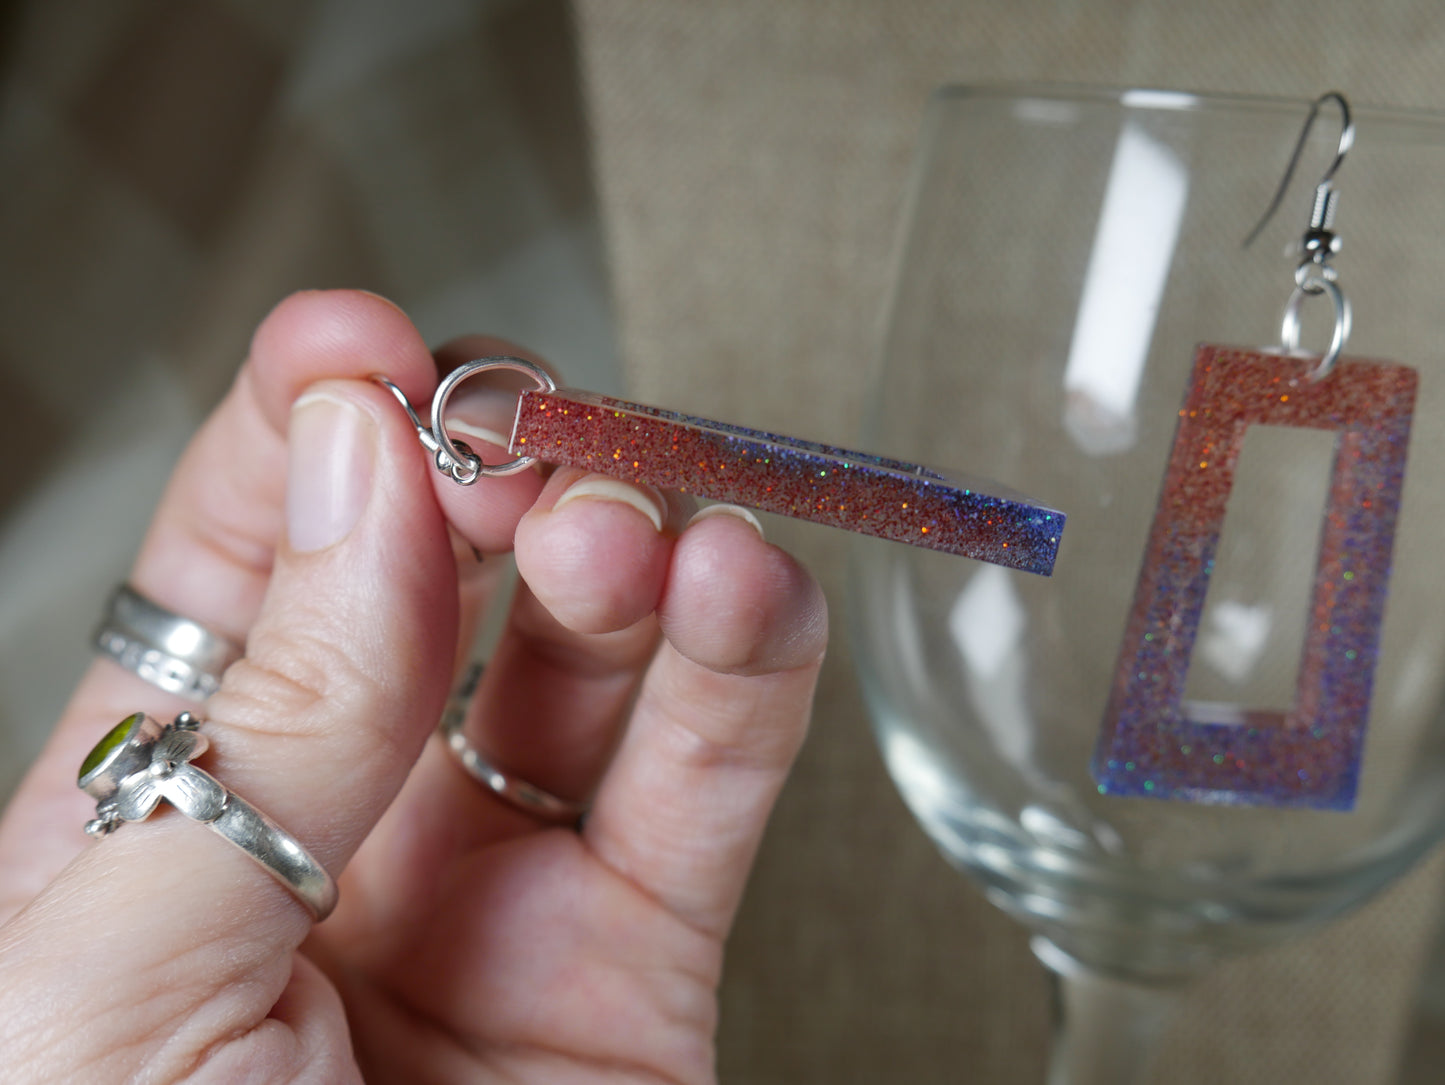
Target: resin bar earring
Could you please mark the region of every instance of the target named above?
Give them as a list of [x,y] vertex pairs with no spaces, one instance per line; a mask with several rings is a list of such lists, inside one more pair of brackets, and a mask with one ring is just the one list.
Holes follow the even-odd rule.
[[[1197,349],[1132,605],[1092,769],[1101,793],[1206,802],[1350,809],[1355,802],[1417,385],[1416,370],[1396,363],[1342,359],[1351,329],[1351,307],[1330,261],[1340,247],[1332,228],[1338,195],[1333,179],[1355,135],[1345,97],[1332,92],[1314,101],[1275,199],[1251,239],[1278,206],[1319,110],[1331,102],[1342,111],[1342,132],[1336,156],[1318,186],[1281,329],[1282,349],[1277,354],[1206,344]],[[1241,447],[1248,428],[1256,424],[1333,431],[1335,450],[1292,706],[1285,712],[1185,701],[1185,683]],[[1333,338],[1322,357],[1299,357],[1300,307],[1314,297],[1328,300],[1334,312]]]
[[[537,461],[578,467],[624,480],[683,492],[1046,575],[1053,571],[1065,515],[991,482],[946,476],[923,466],[850,451],[557,386],[548,373],[530,362],[508,356],[469,361],[441,381],[432,399],[430,428],[423,424],[401,390],[384,377],[375,377],[402,403],[439,470],[464,486],[482,477],[514,473]],[[443,422],[448,399],[461,381],[488,369],[519,370],[537,382],[537,388],[521,392],[509,450],[515,459],[496,466],[482,464],[469,448],[449,436]]]

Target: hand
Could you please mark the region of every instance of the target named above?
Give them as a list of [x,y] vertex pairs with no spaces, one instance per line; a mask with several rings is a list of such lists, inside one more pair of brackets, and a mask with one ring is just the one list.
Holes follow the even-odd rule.
[[[588,496],[596,480],[574,470],[532,471],[462,489],[434,470],[394,400],[366,376],[385,371],[417,404],[429,400],[437,366],[403,313],[372,295],[340,292],[295,295],[263,322],[236,383],[181,461],[133,570],[131,584],[161,604],[247,645],[204,710],[205,770],[288,829],[341,881],[336,913],[317,928],[297,899],[236,847],[169,808],[93,844],[80,831],[95,806],[73,783],[84,754],[119,719],[142,708],[165,722],[187,705],[103,659],[92,666],[0,825],[0,1047],[7,1082],[453,1082],[710,1081],[721,951],[767,816],[802,739],[826,635],[825,603],[809,575],[737,515],[708,516],[686,526],[682,502],[614,484]],[[463,772],[433,732],[454,675],[459,626],[494,588],[496,563],[473,557],[510,548],[524,580],[468,721],[468,738],[513,773],[566,798],[596,797],[582,830],[547,825],[497,799]],[[498,401],[456,399],[456,417],[504,431]],[[440,356],[442,367],[498,347],[470,341]],[[506,451],[467,438],[492,463]]]

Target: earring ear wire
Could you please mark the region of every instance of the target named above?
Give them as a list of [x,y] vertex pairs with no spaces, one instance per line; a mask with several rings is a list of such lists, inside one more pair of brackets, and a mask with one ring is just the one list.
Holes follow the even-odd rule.
[[1312,379],[1320,380],[1331,371],[1346,347],[1352,327],[1352,310],[1349,300],[1338,283],[1338,272],[1329,262],[1343,244],[1333,228],[1339,193],[1334,184],[1334,177],[1354,143],[1355,129],[1350,106],[1342,93],[1331,90],[1313,101],[1292,151],[1283,177],[1262,217],[1244,240],[1243,247],[1248,247],[1271,219],[1282,202],[1301,157],[1314,123],[1323,107],[1333,102],[1341,112],[1341,130],[1334,157],[1316,185],[1308,225],[1300,241],[1300,257],[1294,273],[1295,286],[1286,304],[1281,326],[1281,343],[1284,350],[1292,354],[1300,348],[1300,310],[1305,298],[1327,295],[1334,309],[1335,319],[1331,343],[1313,372]]
[[1309,240],[1312,233],[1319,231],[1328,232],[1332,227],[1338,195],[1333,185],[1333,178],[1353,145],[1355,132],[1351,109],[1344,94],[1331,90],[1314,100],[1293,149],[1284,174],[1266,210],[1242,243],[1242,247],[1249,247],[1272,218],[1280,206],[1301,158],[1312,127],[1322,107],[1331,102],[1339,107],[1341,114],[1341,131],[1334,159],[1317,184],[1306,239],[1306,254],[1310,252]]

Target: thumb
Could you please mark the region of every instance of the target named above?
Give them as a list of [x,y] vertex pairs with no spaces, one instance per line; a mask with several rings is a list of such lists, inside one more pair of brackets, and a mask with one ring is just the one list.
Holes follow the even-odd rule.
[[[340,872],[400,787],[443,706],[456,632],[456,585],[450,546],[414,434],[381,389],[355,380],[317,384],[296,402],[289,427],[286,520],[265,602],[248,640],[246,658],[229,670],[200,730],[210,744],[196,765],[288,831],[333,876]],[[32,1065],[85,1067],[102,1058],[113,1080],[183,1068],[231,1044],[254,1043],[276,1031],[260,1028],[294,978],[291,952],[311,927],[308,909],[239,847],[163,803],[154,817],[128,825],[83,852],[0,936],[0,1047]],[[303,1058],[292,1035],[277,1049]],[[97,721],[97,739],[116,721]]]

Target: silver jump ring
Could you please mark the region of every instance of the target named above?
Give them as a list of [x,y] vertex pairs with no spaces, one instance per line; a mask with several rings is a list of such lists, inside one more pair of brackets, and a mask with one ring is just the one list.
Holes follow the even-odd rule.
[[[542,391],[549,392],[556,390],[556,382],[544,369],[532,362],[512,356],[493,356],[467,362],[447,375],[436,389],[431,406],[432,423],[430,448],[434,442],[437,466],[463,485],[469,485],[481,476],[496,477],[514,474],[527,468],[535,461],[535,457],[521,456],[497,465],[487,465],[450,438],[445,429],[444,416],[448,401],[458,384],[476,374],[491,369],[506,369],[526,374],[535,380]],[[459,475],[456,465],[466,465]]]
[[204,700],[218,688],[224,670],[243,655],[242,648],[224,636],[163,607],[123,583],[112,594],[91,642],[97,651],[154,686],[198,702]]
[[587,804],[561,798],[491,764],[467,739],[464,732],[468,704],[480,678],[482,668],[479,664],[471,667],[448,701],[439,724],[439,729],[449,749],[463,769],[475,780],[490,790],[494,795],[523,812],[547,822],[576,825],[587,812]]
[[189,713],[182,713],[168,726],[139,711],[119,722],[92,750],[79,769],[77,785],[97,801],[96,817],[84,826],[88,834],[103,838],[125,822],[145,820],[163,799],[241,849],[303,903],[318,922],[326,918],[338,903],[337,883],[291,834],[207,773],[189,763],[207,750],[208,740],[197,732],[201,721]]
[[1334,330],[1329,348],[1321,358],[1320,363],[1310,375],[1310,379],[1320,379],[1327,375],[1343,353],[1351,331],[1352,321],[1350,302],[1332,276],[1311,275],[1298,282],[1286,305],[1281,328],[1281,340],[1284,350],[1291,353],[1298,351],[1300,336],[1300,310],[1305,298],[1325,294],[1329,296],[1335,313]]

